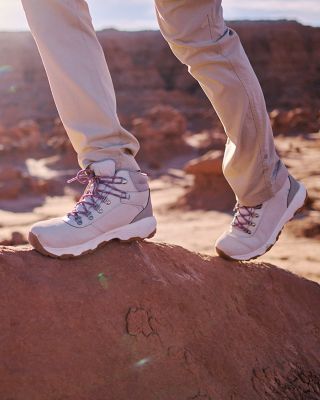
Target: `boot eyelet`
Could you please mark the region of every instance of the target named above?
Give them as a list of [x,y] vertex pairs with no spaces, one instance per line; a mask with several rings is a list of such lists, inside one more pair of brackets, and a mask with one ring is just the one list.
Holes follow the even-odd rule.
[[82,225],[83,223],[81,218],[77,218],[76,221],[77,225]]
[[127,184],[127,180],[125,179],[123,179],[122,182],[122,184]]
[[250,235],[253,233],[249,230],[247,230],[247,233]]
[[254,217],[257,218],[259,217],[259,214],[255,214]]
[[254,227],[257,225],[255,223],[251,223],[251,226]]
[[106,202],[107,205],[110,205],[111,203],[112,202],[108,199]]

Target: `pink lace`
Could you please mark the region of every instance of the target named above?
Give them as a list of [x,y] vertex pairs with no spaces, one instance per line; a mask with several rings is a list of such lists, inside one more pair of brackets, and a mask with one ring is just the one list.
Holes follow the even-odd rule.
[[[107,196],[111,194],[122,199],[127,199],[129,194],[116,188],[111,184],[121,184],[127,182],[124,178],[115,176],[105,177],[96,176],[93,171],[86,169],[81,169],[75,177],[66,182],[69,183],[76,181],[82,184],[87,184],[87,188],[82,196],[68,216],[72,216],[76,219],[82,215],[90,217],[91,213],[90,208],[98,209],[101,206],[98,204],[106,200]],[[104,185],[101,188],[100,185]]]
[[247,227],[251,226],[255,226],[255,223],[252,222],[252,219],[257,216],[258,216],[255,211],[257,209],[261,209],[262,205],[262,204],[252,207],[241,206],[238,202],[234,208],[235,213],[233,223],[232,221],[232,226],[234,226],[249,234],[251,234],[251,230]]

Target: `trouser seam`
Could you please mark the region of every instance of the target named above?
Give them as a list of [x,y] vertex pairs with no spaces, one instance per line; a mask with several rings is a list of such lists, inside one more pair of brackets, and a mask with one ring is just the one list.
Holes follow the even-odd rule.
[[210,35],[212,41],[213,39],[213,35],[211,27],[211,23],[210,18],[208,13],[207,15],[208,24]]
[[[250,110],[254,124],[256,132],[257,137],[259,136],[258,133],[258,128],[256,119],[253,111],[253,107],[249,94],[243,81],[240,77],[236,70],[236,69],[232,62],[227,56],[223,54],[222,45],[218,42],[214,42],[219,45],[218,46],[218,50],[220,55],[225,59],[230,66],[236,76],[243,87],[247,96],[249,103]],[[260,156],[260,158],[262,161],[262,172],[266,187],[270,187],[270,183],[266,183],[268,182],[265,174],[264,158],[262,156],[262,151],[260,142],[258,139],[258,144]]]
[[[235,67],[230,59],[225,55],[223,53],[222,47],[218,40],[213,42],[216,44],[218,49],[218,53],[225,59],[236,76],[244,89],[249,103],[249,107],[256,133],[257,138],[259,138],[258,130],[258,126],[253,109],[254,106],[251,101],[249,94],[243,81],[237,72]],[[272,184],[268,180],[265,173],[266,171],[264,158],[262,154],[261,144],[259,140],[257,140],[258,148],[259,148],[260,160],[262,160],[262,173],[265,186],[265,191],[270,194],[270,188],[273,195],[273,191]],[[187,47],[186,45],[178,44],[173,41],[172,44],[182,48]],[[227,28],[225,33],[220,37],[223,37],[227,32],[229,28]],[[166,39],[170,44],[171,41]]]

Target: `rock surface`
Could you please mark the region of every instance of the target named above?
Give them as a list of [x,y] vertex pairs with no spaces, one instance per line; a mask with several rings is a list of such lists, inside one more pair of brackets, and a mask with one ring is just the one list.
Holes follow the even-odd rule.
[[16,248],[2,247],[0,251],[0,309],[1,331],[0,362],[0,398],[8,400],[89,400],[145,400],[228,399],[239,400],[320,399],[320,289],[319,285],[267,264],[233,263],[192,253],[179,247],[147,242],[126,244],[114,242],[94,253],[76,260],[57,261],[43,257],[27,247]]

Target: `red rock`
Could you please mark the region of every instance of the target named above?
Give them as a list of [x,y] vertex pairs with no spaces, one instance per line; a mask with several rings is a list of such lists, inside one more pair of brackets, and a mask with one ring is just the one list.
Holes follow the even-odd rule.
[[229,185],[223,175],[222,169],[223,151],[219,150],[211,151],[202,156],[187,163],[184,169],[186,173],[194,175],[193,185],[187,189],[183,196],[179,198],[174,207],[180,208],[214,210],[224,211],[233,209],[235,201],[235,196]]
[[23,184],[23,175],[21,171],[17,168],[10,165],[6,165],[1,167],[0,188],[0,199],[14,199],[22,194]]
[[46,141],[46,145],[59,155],[59,169],[66,168],[78,168],[78,164],[77,155],[69,139],[65,129],[60,118],[55,118],[53,126],[49,133],[49,136]]
[[39,194],[49,194],[51,187],[53,190],[53,188],[56,183],[56,182],[52,180],[52,181],[33,177],[29,179],[28,183],[29,189],[32,193]]
[[287,224],[286,229],[287,231],[296,237],[305,238],[311,238],[319,240],[320,238],[320,215],[314,211],[310,216],[306,216],[303,218],[295,219]]
[[27,240],[21,232],[12,232],[11,237],[12,238],[2,240],[0,243],[0,245],[7,246],[17,246],[27,244],[28,242]]
[[199,158],[190,161],[186,165],[184,169],[186,173],[196,175],[194,176],[208,175],[209,177],[214,175],[219,176],[223,174],[222,170],[223,152],[221,151],[210,151],[203,156]]
[[[115,86],[120,114],[128,116],[135,115],[139,116],[145,111],[158,104],[166,104],[183,111],[188,119],[188,127],[196,131],[212,128],[212,120],[207,118],[203,124],[203,113],[209,113],[216,119],[210,105],[198,84],[191,76],[185,67],[174,56],[159,32],[154,31],[142,32],[121,32],[113,30],[103,30],[98,32],[98,36],[109,64]],[[303,106],[318,111],[320,106],[319,85],[320,29],[306,26],[290,21],[241,21],[228,24],[237,31],[261,82],[269,109],[279,108],[288,110]],[[33,118],[45,125],[48,119],[54,118],[57,114],[44,69],[34,41],[29,32],[0,32],[0,58],[5,65],[9,65],[8,71],[1,75],[0,119],[4,123],[10,125],[20,120]]]
[[137,156],[138,161],[143,160],[153,167],[158,167],[169,159],[190,151],[190,148],[185,141],[184,136],[186,129],[186,119],[180,112],[171,107],[165,106],[158,106],[151,109],[141,118],[137,118],[132,121],[132,133],[136,136],[140,143],[141,149]]
[[320,289],[319,285],[267,264],[248,264],[227,262],[215,257],[203,257],[176,246],[151,243],[122,244],[114,242],[93,254],[71,260],[55,260],[46,258],[28,249],[2,248],[0,255],[0,307],[1,330],[0,363],[0,399],[54,400],[59,399],[82,400],[133,400],[238,399],[259,400],[320,398],[320,372],[319,319]]
[[273,110],[270,114],[273,130],[275,134],[304,133],[317,132],[320,128],[320,124],[317,120],[317,116],[307,109],[300,108],[296,108],[288,111],[280,110]]
[[41,195],[46,194],[53,193],[57,194],[56,191],[58,184],[55,180],[46,180],[41,178],[35,177],[30,176],[27,172],[23,172],[20,168],[9,165],[3,165],[2,168],[2,175],[0,179],[0,199],[15,199],[21,196],[40,194]]
[[16,127],[18,134],[20,138],[21,144],[20,143],[21,148],[30,150],[31,149],[38,147],[41,137],[40,128],[38,123],[31,119],[27,119],[29,120],[23,120],[18,123]]
[[39,125],[35,121],[31,120],[21,120],[15,125],[9,128],[4,128],[0,129],[0,147],[1,151],[7,152],[18,151],[22,152],[26,150],[30,151],[38,147],[40,143],[41,137]]
[[186,136],[186,142],[200,153],[202,154],[214,150],[212,149],[219,150],[224,150],[227,138],[225,133],[220,130],[205,130],[195,134],[190,133],[190,134]]

